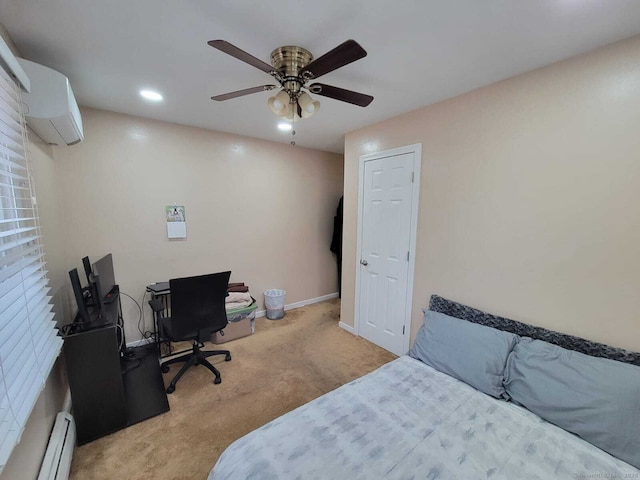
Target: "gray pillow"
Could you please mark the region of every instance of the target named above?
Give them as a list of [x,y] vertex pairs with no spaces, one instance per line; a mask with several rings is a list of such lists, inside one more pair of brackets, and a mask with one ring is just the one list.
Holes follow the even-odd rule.
[[502,383],[504,370],[507,358],[519,338],[517,335],[452,317],[441,313],[427,310],[424,317],[424,323],[419,330],[413,348],[409,351],[409,355],[440,371],[458,379],[489,395],[496,397],[506,396]]
[[505,387],[512,400],[546,420],[578,436],[626,462],[640,468],[640,367],[607,359],[593,357],[541,341],[523,337],[509,356],[505,373]]

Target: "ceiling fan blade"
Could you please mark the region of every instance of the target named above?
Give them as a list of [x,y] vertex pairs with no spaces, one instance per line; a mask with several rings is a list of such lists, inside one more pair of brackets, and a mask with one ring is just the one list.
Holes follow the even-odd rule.
[[308,78],[317,78],[330,72],[362,58],[366,56],[367,52],[354,40],[348,40],[320,57],[314,60],[300,70],[299,75]]
[[297,109],[297,113],[300,118],[302,118],[302,109],[299,103],[297,101],[296,103]]
[[211,97],[212,100],[218,101],[222,101],[242,96],[269,90],[276,88],[276,85],[264,85],[262,86],[254,87],[236,91],[230,92],[223,94]]
[[269,74],[275,70],[272,66],[235,46],[228,42],[223,40],[212,40],[206,43],[211,46],[246,63],[255,67]]
[[349,90],[344,89],[337,87],[318,83],[314,83],[308,87],[312,93],[335,99],[341,101],[364,107],[368,106],[373,101],[374,97],[372,96]]

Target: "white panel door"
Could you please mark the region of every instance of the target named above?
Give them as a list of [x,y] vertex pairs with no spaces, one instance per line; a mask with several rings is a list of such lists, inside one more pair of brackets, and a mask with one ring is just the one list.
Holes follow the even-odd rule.
[[361,230],[361,238],[359,266],[360,270],[358,321],[358,334],[384,348],[398,355],[403,354],[404,328],[407,317],[407,293],[412,210],[414,158],[414,152],[365,161],[364,165]]

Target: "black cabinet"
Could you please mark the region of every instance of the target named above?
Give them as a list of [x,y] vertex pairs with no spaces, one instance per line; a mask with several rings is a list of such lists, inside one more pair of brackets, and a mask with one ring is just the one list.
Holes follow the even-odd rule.
[[73,414],[76,424],[78,445],[86,443],[116,431],[127,425],[127,415],[124,386],[121,369],[118,329],[115,325],[109,325],[66,336],[64,340],[64,351],[73,406]]

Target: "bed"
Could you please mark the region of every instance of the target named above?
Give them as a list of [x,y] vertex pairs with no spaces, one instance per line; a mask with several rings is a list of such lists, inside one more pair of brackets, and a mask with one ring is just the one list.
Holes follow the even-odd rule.
[[[411,353],[282,416],[236,441],[224,451],[209,476],[209,480],[242,479],[414,479],[489,478],[493,479],[606,478],[639,478],[637,450],[640,425],[640,412],[640,379],[640,354],[541,329],[485,313],[434,295]],[[583,396],[562,394],[562,388],[594,390],[593,378],[587,377],[593,369],[606,384],[583,406]],[[553,362],[539,365],[540,353],[527,353],[531,347],[552,351]],[[588,362],[576,369],[576,363],[567,364],[572,375],[561,377],[565,362]],[[460,349],[449,359],[445,358],[451,350],[446,344],[453,340]],[[478,357],[463,365],[466,357],[458,352],[467,350]],[[620,392],[611,392],[611,382],[625,383]],[[471,329],[472,343],[465,344],[465,329]],[[424,358],[420,345],[436,358]],[[558,407],[547,400],[559,394]],[[552,368],[539,378],[535,375],[548,367]],[[618,412],[624,410],[622,426]],[[439,333],[432,325],[443,325]],[[507,352],[507,357],[499,357],[499,351]],[[618,454],[626,462],[602,449]],[[601,427],[609,418],[613,423]],[[576,420],[571,412],[580,412]],[[478,358],[489,355],[487,362]],[[444,353],[437,357],[440,346]],[[578,402],[577,407],[565,403]],[[549,380],[561,383],[545,384]]]

